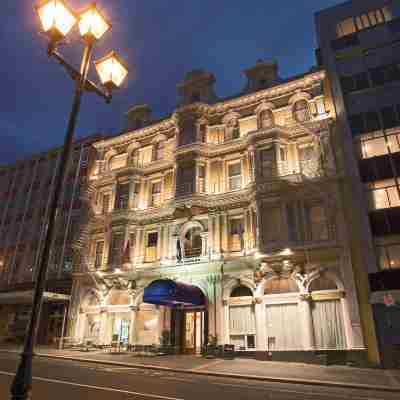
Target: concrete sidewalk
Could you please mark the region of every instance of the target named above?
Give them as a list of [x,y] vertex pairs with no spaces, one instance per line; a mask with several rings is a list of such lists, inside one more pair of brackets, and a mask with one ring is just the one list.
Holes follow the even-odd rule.
[[[400,393],[400,370],[366,369],[343,366],[325,366],[295,363],[289,363],[264,361],[242,358],[237,358],[233,360],[217,359],[208,359],[198,356],[185,355],[157,356],[137,356],[128,353],[112,354],[101,351],[92,351],[86,352],[66,350],[57,350],[46,347],[39,347],[36,351],[37,356],[44,357],[129,367],[171,371],[172,372],[208,375],[235,378],[314,385],[320,385],[340,387],[381,390]],[[0,351],[16,353],[21,350],[15,348],[4,348]]]

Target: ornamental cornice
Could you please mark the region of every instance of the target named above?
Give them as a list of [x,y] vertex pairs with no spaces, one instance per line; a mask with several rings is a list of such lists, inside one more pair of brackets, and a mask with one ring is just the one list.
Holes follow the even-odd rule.
[[111,138],[107,138],[94,143],[93,142],[93,146],[98,150],[102,150],[109,147],[114,146],[128,145],[132,142],[136,140],[140,140],[155,135],[162,133],[176,127],[174,118],[170,117],[169,118],[149,126],[142,128],[138,130],[126,132]]
[[232,109],[240,107],[252,105],[266,99],[273,100],[273,98],[294,92],[297,90],[305,91],[313,86],[317,83],[321,83],[326,75],[325,70],[313,72],[302,77],[286,83],[280,83],[273,87],[255,92],[250,94],[245,94],[236,98],[220,102],[211,108],[210,113],[224,113]]

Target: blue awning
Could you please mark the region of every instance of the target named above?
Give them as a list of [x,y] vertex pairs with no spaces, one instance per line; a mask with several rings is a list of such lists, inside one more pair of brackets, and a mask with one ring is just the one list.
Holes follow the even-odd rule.
[[161,279],[153,282],[147,287],[144,290],[143,302],[151,304],[162,305],[172,307],[180,305],[183,306],[200,306],[205,305],[205,298],[202,292],[198,287],[167,279]]

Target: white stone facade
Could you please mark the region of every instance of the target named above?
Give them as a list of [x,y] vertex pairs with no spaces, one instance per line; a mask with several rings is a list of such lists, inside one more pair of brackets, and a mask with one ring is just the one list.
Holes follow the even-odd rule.
[[[212,96],[213,76],[194,72],[184,83],[184,96],[193,96],[195,103],[186,97],[170,118],[97,142],[98,160],[91,172],[93,187],[93,215],[87,228],[88,236],[81,253],[81,263],[75,274],[70,319],[70,333],[78,341],[89,340],[105,346],[115,339],[134,345],[158,345],[165,331],[169,331],[174,345],[182,351],[198,351],[207,342],[216,340],[218,344],[234,344],[237,350],[266,351],[308,351],[318,349],[364,349],[349,248],[340,194],[340,179],[335,170],[335,150],[331,145],[331,126],[335,117],[323,90],[325,71],[315,71],[278,84],[252,91],[234,98],[206,103]],[[181,304],[174,308],[143,303],[143,291],[151,283],[162,278],[200,287],[206,299],[204,307],[192,307]],[[264,70],[260,64],[250,79],[256,79]]]

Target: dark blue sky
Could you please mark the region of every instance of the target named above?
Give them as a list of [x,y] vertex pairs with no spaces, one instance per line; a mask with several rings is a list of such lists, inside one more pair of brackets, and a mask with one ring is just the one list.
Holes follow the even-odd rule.
[[[343,2],[336,0],[279,1],[251,0],[99,0],[97,2],[112,22],[113,30],[97,45],[94,58],[99,58],[110,49],[114,49],[124,57],[130,66],[130,74],[124,87],[116,93],[110,106],[93,94],[85,94],[77,127],[77,137],[97,132],[115,133],[123,128],[125,111],[133,104],[145,102],[151,106],[156,118],[169,112],[177,105],[176,84],[182,80],[185,73],[193,68],[204,68],[214,73],[217,79],[216,92],[221,97],[237,93],[244,85],[243,69],[252,65],[260,58],[276,58],[280,65],[280,76],[287,77],[308,70],[314,63],[315,36],[313,15],[316,11]],[[0,102],[0,166],[62,143],[73,94],[73,84],[60,66],[46,56],[46,39],[38,34],[38,20],[33,9],[34,0],[7,0],[2,2],[0,30],[0,74],[2,81],[2,96]],[[82,46],[78,38],[60,50],[72,61],[79,65]],[[77,8],[87,4],[89,0],[69,0],[69,4]],[[96,78],[93,67],[90,76]]]

